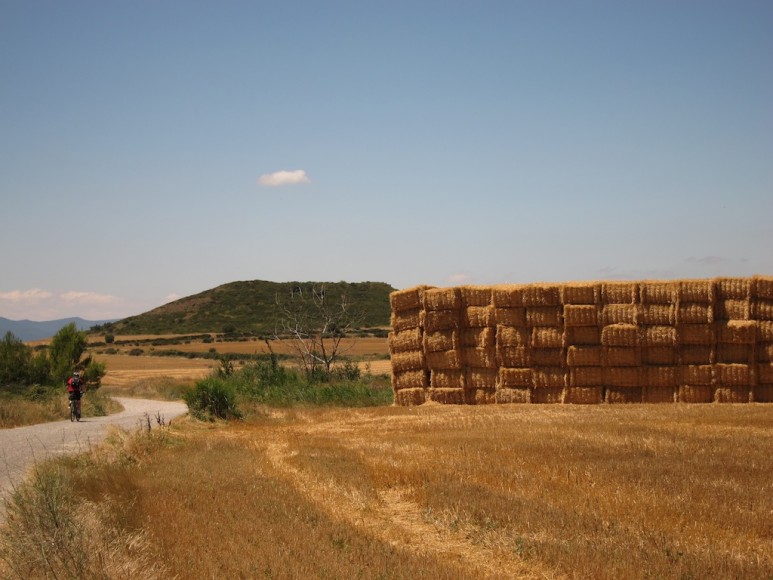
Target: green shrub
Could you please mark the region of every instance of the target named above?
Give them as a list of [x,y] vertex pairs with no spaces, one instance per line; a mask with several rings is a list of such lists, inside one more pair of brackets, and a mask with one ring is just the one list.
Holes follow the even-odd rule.
[[194,389],[186,392],[183,396],[191,414],[197,418],[204,420],[241,418],[241,414],[236,404],[236,389],[231,381],[216,377],[209,377],[197,383]]

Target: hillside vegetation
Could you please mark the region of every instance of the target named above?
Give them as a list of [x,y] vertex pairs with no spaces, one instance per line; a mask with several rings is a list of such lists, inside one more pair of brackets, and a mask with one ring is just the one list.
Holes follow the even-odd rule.
[[326,294],[330,300],[338,300],[344,293],[363,315],[361,328],[389,326],[390,316],[389,294],[395,289],[388,284],[380,282],[285,282],[281,283],[257,280],[233,282],[167,304],[148,312],[121,320],[107,327],[111,332],[125,334],[151,334],[217,332],[268,335],[274,331],[277,296],[281,299],[289,298],[293,292],[301,291],[310,294],[312,289],[324,286]]

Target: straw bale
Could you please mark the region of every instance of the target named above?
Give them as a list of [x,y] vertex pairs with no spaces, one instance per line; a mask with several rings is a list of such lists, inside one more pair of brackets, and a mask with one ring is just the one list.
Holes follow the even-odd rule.
[[530,351],[531,360],[533,365],[542,366],[551,366],[556,367],[565,365],[565,354],[562,348],[531,348]]
[[717,324],[717,340],[721,343],[751,344],[756,341],[757,333],[757,322],[748,320],[731,320],[729,321]]
[[566,327],[588,326],[598,326],[600,315],[600,308],[594,305],[574,305],[570,304],[563,307],[563,313],[564,323]]
[[564,334],[560,328],[542,327],[536,327],[532,329],[531,344],[532,348],[561,348],[563,343]]
[[752,301],[751,307],[752,313],[752,318],[761,321],[773,321],[773,300],[759,298]]
[[523,285],[497,285],[492,288],[492,302],[495,307],[500,308],[507,308],[520,307],[524,306],[523,301],[523,293],[525,286]]
[[461,286],[460,289],[461,302],[463,307],[478,306],[490,306],[492,302],[492,286]]
[[640,387],[640,373],[638,367],[621,367],[611,366],[609,367],[603,367],[603,380],[604,386],[611,387]]
[[754,357],[754,344],[719,343],[715,349],[715,363],[736,363],[747,364],[753,361]]
[[656,387],[646,386],[642,388],[642,401],[645,403],[672,403],[676,402],[677,396],[677,389],[675,386],[667,387]]
[[643,400],[643,389],[640,387],[610,386],[605,389],[605,402],[612,404],[618,404],[641,403]]
[[526,324],[530,327],[550,327],[548,326],[559,327],[562,325],[561,318],[561,307],[555,306],[547,306],[545,307],[535,306],[526,308]]
[[487,405],[496,403],[496,388],[486,387],[488,388],[471,388],[465,389],[465,402],[469,405]]
[[391,313],[391,325],[394,332],[399,332],[401,331],[420,327],[422,323],[422,310],[419,308]]
[[458,287],[450,287],[446,288],[431,288],[424,291],[422,295],[422,304],[425,310],[429,311],[446,310],[457,310],[461,308],[461,294]]
[[753,378],[752,367],[747,364],[721,364],[719,363],[714,366],[714,380],[715,384],[725,386],[749,386],[752,382]]
[[680,381],[682,384],[695,385],[703,385],[708,386],[713,384],[713,366],[708,364],[704,365],[686,365],[680,367]]
[[523,291],[522,300],[524,306],[538,307],[557,306],[560,304],[560,287],[556,284],[532,284],[525,287]]
[[533,385],[536,389],[558,387],[562,387],[566,386],[567,380],[567,374],[565,369],[560,367],[534,367],[532,375],[533,381]]
[[426,353],[425,357],[427,363],[427,367],[432,370],[441,369],[455,369],[457,370],[462,368],[461,353],[457,350],[450,350],[446,351]]
[[461,324],[466,327],[473,328],[480,328],[484,327],[495,326],[494,309],[492,306],[469,306],[461,310]]
[[492,394],[497,385],[498,370],[489,368],[468,368],[466,371],[466,379],[465,388],[470,389],[492,389]]
[[611,304],[603,306],[601,314],[601,321],[603,325],[616,324],[622,323],[629,324],[636,324],[638,320],[638,312],[639,306],[634,304]]
[[638,308],[637,322],[646,325],[674,325],[676,322],[676,308],[674,304],[643,304]]
[[423,318],[425,331],[432,332],[449,329],[455,329],[460,327],[460,319],[458,310],[437,310],[433,311],[425,311]]
[[753,277],[752,282],[752,296],[756,298],[762,298],[773,301],[773,277],[769,276],[762,276],[758,275]]
[[751,317],[751,300],[727,299],[720,299],[715,302],[714,309],[714,315],[717,320],[749,320]]
[[679,284],[679,301],[684,302],[693,303],[712,304],[715,298],[714,283],[712,280],[682,280]]
[[498,366],[507,367],[527,367],[532,364],[531,349],[527,347],[519,346],[511,346],[509,347],[497,347],[496,351],[497,363]]
[[566,388],[564,402],[570,404],[599,404],[603,402],[603,387],[599,386],[571,386]]
[[544,388],[535,388],[531,390],[532,403],[541,404],[563,404],[565,387],[546,387]]
[[714,399],[714,389],[712,386],[700,385],[680,385],[677,390],[677,396],[678,402],[689,403],[711,403]]
[[427,372],[423,370],[412,370],[392,374],[392,385],[394,390],[410,389],[417,388],[425,388],[429,386],[427,375]]
[[395,393],[395,404],[399,406],[417,406],[423,404],[426,399],[426,390],[422,388],[417,388],[413,389],[403,389]]
[[565,341],[567,345],[601,345],[601,329],[598,327],[567,327],[565,330]]
[[668,346],[668,347],[677,345],[677,332],[675,327],[671,326],[645,326],[641,328],[640,336],[642,346],[649,347]]
[[641,303],[646,304],[672,304],[676,302],[680,284],[676,281],[645,281],[640,284],[639,290]]
[[681,364],[698,364],[696,365],[711,364],[714,362],[715,355],[714,348],[710,345],[688,345],[679,347],[679,355]]
[[529,346],[530,331],[524,328],[511,327],[498,324],[496,332],[496,342],[497,346],[507,347],[508,346]]
[[429,384],[431,388],[464,388],[466,385],[466,373],[461,370],[455,370],[440,369],[431,371]]
[[458,330],[440,330],[438,331],[425,333],[422,340],[423,348],[425,353],[454,350],[460,347]]
[[414,351],[423,349],[422,340],[422,333],[420,328],[413,328],[404,330],[400,332],[390,332],[388,336],[388,342],[390,353]]
[[600,303],[601,291],[601,285],[595,282],[570,282],[562,285],[560,289],[561,297],[561,303],[565,305],[594,305]]
[[462,357],[462,362],[465,366],[484,368],[495,368],[498,366],[496,360],[496,353],[495,348],[491,347],[486,348],[470,347],[464,347],[461,349]]
[[432,287],[423,285],[402,290],[398,290],[391,293],[389,297],[392,312],[398,312],[417,309],[422,307],[422,296],[423,292]]
[[460,344],[464,347],[493,347],[495,344],[495,340],[496,332],[495,328],[489,327],[487,328],[472,328],[462,329],[460,332]]
[[773,343],[762,343],[756,345],[756,354],[758,362],[769,362],[773,361]]
[[568,367],[589,367],[600,366],[602,363],[602,356],[601,347],[595,346],[580,346],[574,345],[569,347],[568,346],[566,358]]
[[714,400],[719,403],[748,403],[752,401],[752,393],[753,389],[749,386],[737,386],[721,385],[716,387],[714,395]]
[[625,324],[621,323],[608,325],[602,328],[601,340],[602,346],[634,347],[638,345],[638,327],[633,324]]
[[716,292],[716,296],[718,300],[734,299],[745,300],[749,298],[751,294],[751,278],[718,278],[715,280]]
[[678,326],[678,337],[680,345],[710,345],[714,343],[714,330],[713,325],[707,324],[687,324]]
[[495,397],[496,404],[528,403],[531,403],[531,388],[503,388],[501,387],[496,390]]
[[465,404],[465,393],[463,388],[430,388],[427,392],[427,398],[431,401],[443,404],[452,404],[461,405]]
[[393,353],[391,356],[391,365],[393,373],[398,373],[413,370],[424,370],[426,367],[426,361],[424,353],[421,351],[409,351],[405,352]]
[[678,368],[674,366],[660,366],[658,367],[642,367],[642,372],[641,376],[642,386],[649,387],[676,387],[679,382],[679,375]]
[[678,361],[678,349],[675,347],[642,347],[641,352],[641,358],[642,364],[649,365],[675,365]]
[[494,320],[497,325],[501,324],[516,327],[526,327],[526,317],[525,308],[521,307],[515,308],[494,308]]
[[714,322],[714,313],[712,304],[687,303],[680,303],[677,313],[677,323],[682,324],[708,324]]
[[773,385],[773,364],[769,363],[761,363],[757,365],[757,380],[758,384],[769,384]]
[[773,342],[773,321],[757,321],[757,342]]
[[601,362],[603,366],[618,367],[638,367],[641,363],[641,349],[635,347],[625,346],[601,346]]
[[632,304],[637,302],[638,292],[638,282],[603,282],[601,286],[601,298],[603,304]]
[[767,385],[757,385],[754,390],[754,401],[762,403],[773,403],[773,385],[765,384]]
[[498,371],[499,381],[500,388],[522,388],[531,387],[533,383],[533,370],[530,368],[508,368],[500,367]]
[[575,367],[570,370],[569,379],[569,385],[572,386],[591,387],[595,386],[598,387],[604,385],[603,376],[603,371],[602,367]]

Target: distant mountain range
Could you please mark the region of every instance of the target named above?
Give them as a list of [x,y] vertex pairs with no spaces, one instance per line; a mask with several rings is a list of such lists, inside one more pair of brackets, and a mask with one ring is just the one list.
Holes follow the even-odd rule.
[[50,321],[39,321],[24,320],[14,321],[0,316],[0,338],[5,336],[8,331],[12,332],[15,337],[23,341],[33,341],[53,337],[61,328],[73,322],[79,330],[88,330],[93,326],[104,324],[115,320],[89,321],[78,317],[74,317]]

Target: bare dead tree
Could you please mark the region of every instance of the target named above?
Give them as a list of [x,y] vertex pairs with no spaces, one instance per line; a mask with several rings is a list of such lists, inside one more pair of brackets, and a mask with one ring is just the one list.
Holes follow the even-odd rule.
[[324,286],[304,292],[292,292],[288,300],[276,295],[277,319],[274,338],[290,338],[292,346],[300,361],[307,376],[312,376],[322,368],[328,374],[333,364],[347,349],[343,348],[343,340],[349,332],[360,325],[364,317],[344,293],[336,297],[328,294]]

